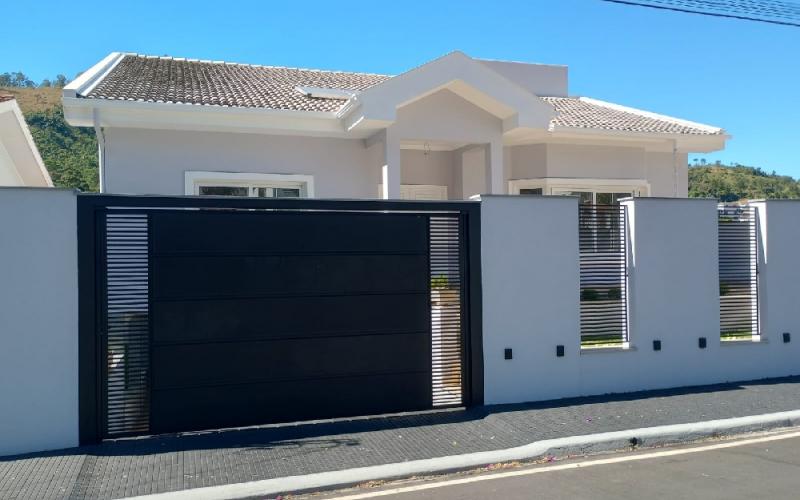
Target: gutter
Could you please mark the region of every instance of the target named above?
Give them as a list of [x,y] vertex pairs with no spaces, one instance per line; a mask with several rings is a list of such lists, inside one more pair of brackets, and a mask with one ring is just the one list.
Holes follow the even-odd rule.
[[106,192],[105,171],[105,137],[103,128],[100,126],[99,113],[97,109],[93,109],[93,116],[94,128],[98,144],[98,173],[99,189],[100,193]]

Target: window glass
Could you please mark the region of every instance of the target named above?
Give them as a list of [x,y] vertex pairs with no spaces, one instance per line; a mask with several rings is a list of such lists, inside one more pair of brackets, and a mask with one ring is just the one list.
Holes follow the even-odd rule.
[[300,198],[300,188],[274,188],[274,196],[280,198]]
[[612,196],[614,196],[610,193],[596,193],[596,204],[604,205],[608,205],[612,204]]
[[520,195],[541,195],[544,193],[543,192],[542,188],[522,188],[518,191]]
[[579,197],[579,204],[592,204],[593,200],[593,192],[575,191],[572,192],[562,193],[564,195],[571,196],[575,196]]
[[257,187],[253,189],[253,196],[263,198],[300,198],[300,188],[289,188],[267,187]]
[[200,186],[198,191],[200,195],[217,196],[248,196],[248,188],[241,186]]

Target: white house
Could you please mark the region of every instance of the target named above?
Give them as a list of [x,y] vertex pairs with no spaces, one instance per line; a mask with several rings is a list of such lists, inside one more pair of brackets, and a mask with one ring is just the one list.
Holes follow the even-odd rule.
[[53,183],[36,147],[22,113],[13,96],[0,95],[0,186],[17,186],[52,187]]
[[477,194],[576,194],[587,202],[607,203],[624,196],[687,197],[687,153],[720,151],[729,137],[723,129],[588,98],[568,95],[568,67],[476,59],[455,51],[396,76],[263,66],[117,53],[110,54],[63,90],[64,114],[71,125],[95,127],[100,144],[101,190],[110,193],[230,195],[272,197],[461,199]]

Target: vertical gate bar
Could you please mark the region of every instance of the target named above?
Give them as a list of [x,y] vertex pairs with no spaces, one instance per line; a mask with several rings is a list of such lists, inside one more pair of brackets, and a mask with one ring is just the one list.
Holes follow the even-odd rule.
[[469,395],[471,389],[468,370],[469,343],[469,334],[470,328],[468,314],[468,292],[469,285],[467,271],[467,264],[466,217],[463,212],[459,212],[457,217],[458,223],[458,237],[457,242],[459,250],[459,276],[460,288],[459,292],[460,312],[459,310],[460,320],[461,363],[462,405],[468,405],[471,398]]
[[79,440],[80,445],[96,443],[100,438],[99,425],[98,376],[97,318],[96,303],[97,286],[95,276],[98,256],[97,252],[98,248],[96,231],[97,227],[95,214],[96,206],[93,199],[78,196],[77,202],[77,215],[78,282],[79,338],[78,342],[79,380],[78,394]]
[[97,329],[98,373],[99,377],[97,387],[98,395],[97,400],[99,404],[99,436],[101,440],[108,436],[108,401],[106,388],[108,381],[108,324],[107,303],[108,299],[107,286],[107,211],[104,207],[95,211],[97,233],[97,263],[96,267],[97,313]]
[[154,336],[153,327],[154,323],[153,318],[153,292],[154,288],[153,281],[154,274],[153,269],[154,265],[153,250],[153,218],[150,213],[147,213],[145,219],[147,226],[146,236],[147,240],[147,254],[148,258],[147,269],[147,284],[148,288],[147,297],[147,304],[148,326],[147,324],[148,337],[146,345],[148,346],[147,360],[148,366],[148,376],[146,393],[145,397],[147,398],[146,405],[148,414],[147,419],[149,431],[153,429],[153,416],[152,407],[154,382],[155,378],[153,372],[154,367],[153,360]]
[[467,279],[465,308],[468,312],[468,320],[467,337],[465,341],[467,347],[468,361],[464,369],[468,371],[469,389],[469,396],[464,405],[476,406],[484,404],[484,375],[483,352],[482,309],[481,252],[481,221],[480,204],[476,204],[462,210],[466,218],[464,229],[466,233],[464,241]]

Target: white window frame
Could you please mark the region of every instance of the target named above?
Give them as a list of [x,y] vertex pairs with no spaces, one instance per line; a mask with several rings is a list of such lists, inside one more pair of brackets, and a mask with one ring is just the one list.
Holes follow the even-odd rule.
[[233,173],[229,172],[196,171],[185,171],[185,195],[199,195],[199,189],[203,186],[221,186],[244,187],[248,188],[248,197],[252,197],[254,189],[262,187],[300,189],[300,198],[314,198],[314,177],[310,175],[294,174]]
[[[400,199],[407,199],[411,200],[416,199],[411,195],[416,191],[436,191],[440,196],[439,200],[448,200],[448,186],[444,185],[411,184],[401,184],[400,195]],[[383,185],[382,183],[378,185],[378,197],[382,199],[383,193]]]
[[557,195],[561,192],[569,191],[578,192],[625,193],[630,192],[635,197],[650,197],[650,184],[644,179],[602,179],[580,178],[538,178],[536,179],[518,179],[509,181],[509,194],[519,195],[521,189],[541,188],[543,195]]

